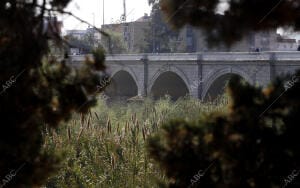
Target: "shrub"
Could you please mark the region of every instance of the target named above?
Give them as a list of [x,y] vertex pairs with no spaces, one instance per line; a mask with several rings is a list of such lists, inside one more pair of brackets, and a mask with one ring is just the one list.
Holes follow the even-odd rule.
[[[300,111],[299,98],[300,90],[297,77],[293,76],[292,80],[288,77],[278,79],[266,89],[258,88],[252,86],[247,83],[242,82],[239,78],[235,77],[229,82],[228,89],[228,93],[230,97],[230,103],[228,107],[228,112],[216,112],[201,116],[197,121],[176,120],[170,121],[163,126],[162,132],[149,139],[148,148],[150,154],[161,166],[169,179],[168,187],[219,187],[230,188],[241,187],[245,188],[256,187],[278,187],[286,183],[285,178],[294,171],[299,170],[300,156],[299,144],[300,140],[299,133]],[[290,182],[289,187],[299,187],[299,182]],[[283,83],[289,78],[288,85]],[[296,74],[299,76],[300,72]]]
[[43,1],[13,0],[0,1],[0,78],[3,87],[0,98],[0,116],[1,120],[0,141],[0,176],[1,180],[0,187],[36,187],[42,184],[55,169],[58,159],[49,153],[42,152],[43,137],[41,133],[43,128],[46,124],[55,129],[60,122],[69,120],[73,112],[86,112],[96,101],[93,95],[96,89],[96,85],[101,81],[101,77],[97,71],[104,71],[104,57],[103,50],[94,51],[95,61],[87,59],[86,64],[79,68],[70,67],[67,63],[70,59],[66,56],[61,60],[49,55],[50,48],[49,43],[54,43],[62,49],[65,44],[55,29],[56,23],[46,25],[47,21],[46,15],[49,16],[59,12],[63,13],[66,6],[71,0],[45,0]]

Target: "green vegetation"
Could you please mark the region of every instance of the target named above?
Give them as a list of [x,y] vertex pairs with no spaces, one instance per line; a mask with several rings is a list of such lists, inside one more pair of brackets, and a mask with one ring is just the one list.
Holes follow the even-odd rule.
[[128,49],[124,40],[121,34],[117,32],[111,31],[108,29],[106,29],[105,32],[107,32],[109,34],[109,38],[104,38],[104,41],[103,39],[102,44],[104,48],[108,54],[124,54],[128,52]]
[[[184,120],[169,122],[174,126],[183,125],[189,129],[189,121],[198,117],[200,112],[209,112],[222,107],[206,106],[197,102],[179,102],[175,109],[171,110],[169,101],[160,102],[151,107],[152,103],[148,101],[145,106],[133,105],[127,109],[118,106],[113,108],[115,112],[102,105],[90,114],[97,113],[98,117],[91,115],[85,120],[76,118],[65,128],[54,129],[62,122],[68,122],[75,112],[86,113],[95,101],[94,95],[97,84],[104,78],[99,75],[99,71],[105,71],[103,48],[93,52],[94,60],[86,59],[84,66],[77,68],[68,66],[68,54],[62,59],[48,56],[50,40],[59,47],[64,48],[66,42],[60,37],[60,33],[46,28],[45,21],[47,16],[61,14],[73,15],[63,10],[72,0],[31,0],[0,0],[0,79],[3,83],[0,101],[1,130],[0,135],[0,177],[5,177],[2,185],[8,188],[35,187],[42,185],[51,173],[55,172],[58,159],[51,154],[55,151],[59,153],[64,151],[66,158],[57,176],[47,181],[54,187],[91,187],[91,185],[107,184],[107,187],[120,187],[153,186],[151,176],[160,176],[159,171],[147,156],[144,145],[146,137],[154,133],[161,124],[172,118],[184,118]],[[299,139],[299,94],[299,84],[285,91],[278,84],[269,90],[269,94],[264,94],[259,90],[249,87],[242,87],[236,79],[236,84],[232,83],[232,97],[233,104],[230,115],[211,119],[213,140],[208,138],[208,147],[198,147],[196,151],[197,155],[207,157],[206,162],[219,157],[217,176],[206,176],[209,181],[203,181],[218,187],[269,187],[279,184],[280,176],[288,174],[300,166]],[[206,1],[162,0],[162,8],[172,24],[178,27],[188,23],[194,26],[203,26],[207,32],[210,45],[222,41],[229,45],[249,32],[276,28],[280,26],[291,26],[300,30],[299,13],[300,4],[295,1],[283,1],[277,6],[278,0],[256,1],[258,0],[229,1],[230,8],[223,16],[213,13],[219,1]],[[181,161],[189,160],[187,167],[199,168],[192,161],[201,162],[201,169],[204,163],[198,158],[184,158],[191,155],[179,146],[175,156],[175,160],[171,161],[158,154],[190,140],[178,139],[177,141],[164,148],[163,142],[157,144],[153,141],[150,150],[154,158],[165,168],[171,186],[176,187],[188,184],[191,171],[181,170]],[[285,94],[258,120],[254,119],[283,93]],[[12,182],[11,177],[15,173],[8,174],[11,169],[21,169]],[[192,129],[199,139],[204,139],[198,129]],[[207,126],[209,117],[201,122]],[[41,125],[48,125],[45,135],[41,134],[46,127]],[[173,134],[171,139],[181,135]],[[267,122],[272,122],[271,129]],[[109,36],[100,31],[105,36]]]
[[154,1],[148,2],[152,5],[151,16],[151,22],[149,22],[149,28],[145,30],[146,36],[145,40],[141,47],[141,52],[150,53],[162,53],[177,52],[177,46],[170,43],[171,39],[173,38],[177,38],[179,34],[179,32],[171,29],[168,24],[164,21],[161,9],[160,8],[159,3]]
[[291,173],[299,172],[300,160],[300,154],[299,145],[300,139],[299,135],[300,109],[300,87],[299,83],[300,71],[298,71],[296,75],[276,80],[269,87],[264,90],[250,85],[244,82],[238,77],[233,77],[228,86],[230,104],[226,113],[214,112],[200,117],[193,122],[184,120],[183,119],[170,121],[163,125],[163,129],[150,139],[148,147],[152,158],[159,163],[165,173],[168,180],[168,187],[177,188],[189,187],[230,188],[249,188],[262,187],[275,188],[288,186],[292,188],[300,187],[299,181],[291,181]]
[[144,187],[157,187],[159,181],[165,183],[166,179],[158,166],[149,157],[146,146],[146,139],[158,131],[161,125],[167,122],[171,119],[177,119],[182,118],[188,121],[199,118],[199,114],[209,113],[216,110],[223,111],[226,102],[225,98],[220,98],[218,104],[204,104],[195,99],[185,98],[173,103],[167,96],[166,98],[155,102],[148,99],[142,103],[138,103],[123,104],[117,103],[107,106],[103,99],[99,100],[97,107],[93,108],[89,114],[85,116],[75,116],[71,122],[65,126],[62,126],[55,131],[51,128],[44,131],[45,142],[44,147],[46,152],[59,154],[64,153],[63,161],[57,175],[50,178],[46,186],[47,188],[82,187]]
[[[71,0],[47,0],[39,1],[35,0],[31,1],[25,0],[6,0],[0,2],[0,77],[2,89],[0,99],[0,116],[1,120],[0,141],[0,171],[1,187],[5,185],[6,188],[37,187],[45,183],[50,174],[54,173],[56,169],[57,159],[49,153],[42,152],[43,140],[41,133],[43,125],[47,124],[50,128],[55,128],[62,122],[68,121],[74,112],[85,113],[94,103],[95,99],[94,94],[98,83],[103,79],[104,63],[105,57],[102,49],[95,50],[93,54],[94,58],[87,59],[82,67],[73,67],[68,64],[69,60],[67,53],[62,52],[66,56],[59,58],[47,54],[54,45],[61,49],[68,47],[66,43],[60,36],[59,29],[54,29],[54,26],[60,25],[54,19],[50,19],[48,16],[55,15],[59,12],[65,14],[64,9]],[[9,172],[14,169],[15,170],[20,169],[13,179]],[[49,45],[51,40],[52,46]]]

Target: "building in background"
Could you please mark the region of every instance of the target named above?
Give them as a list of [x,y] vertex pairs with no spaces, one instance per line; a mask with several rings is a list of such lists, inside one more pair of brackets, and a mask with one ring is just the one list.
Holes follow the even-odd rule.
[[128,53],[139,53],[140,51],[140,47],[144,42],[146,36],[145,31],[150,28],[149,21],[150,23],[150,18],[151,17],[146,14],[144,16],[132,22],[119,23],[107,24],[102,26],[103,30],[109,33],[112,32],[119,33],[122,37],[123,41],[125,42]]
[[294,51],[298,50],[299,44],[300,46],[299,40],[298,43],[296,39],[285,38],[279,35],[277,37],[277,50],[280,51]]
[[228,51],[237,52],[247,52],[270,51],[295,51],[299,48],[300,42],[295,39],[285,38],[278,34],[277,34],[276,30],[272,30],[260,32],[253,32],[243,38],[239,41],[235,43],[231,46],[229,48],[224,45],[216,46],[218,47],[209,48],[206,39],[204,32],[198,28],[194,28],[190,26],[186,26],[181,29],[177,38],[173,38],[170,42],[175,44],[171,46],[176,46],[176,49],[172,52],[184,52],[188,53],[195,52],[210,52],[208,51],[217,52],[230,52]]
[[90,37],[92,41],[93,39],[95,42],[93,43],[99,43],[101,39],[101,33],[96,29],[92,27],[89,27],[85,30],[67,30],[66,33],[67,36],[71,36],[80,40],[83,40],[87,38],[88,37]]
[[[222,45],[209,49],[204,32],[200,29],[187,25],[179,30],[176,35],[169,36],[168,41],[170,49],[169,51],[175,53],[212,52],[249,52],[272,51],[297,51],[300,44],[294,39],[290,39],[284,38],[277,33],[276,30],[272,30],[260,32],[252,32],[240,40],[229,47]],[[151,27],[151,17],[146,14],[142,17],[133,22],[121,22],[102,25],[101,29],[108,33],[118,34],[117,42],[124,43],[126,50],[118,50],[117,53],[147,53],[144,49],[146,44],[144,43],[150,43],[149,38],[155,38],[155,34]],[[89,28],[85,30],[68,30],[66,34],[85,41],[88,35],[90,39],[87,41],[93,41],[92,47],[95,47],[100,44],[105,45],[105,37],[101,35],[98,31],[92,28]],[[78,54],[83,53],[78,49],[73,49],[73,54]],[[159,53],[154,50],[150,50],[150,53]],[[112,46],[118,46],[116,44]]]
[[101,44],[101,33],[94,28],[90,27],[85,30],[67,30],[66,33],[66,37],[70,45],[71,45],[69,50],[70,54],[75,55],[77,55],[91,53],[92,49],[96,47],[100,44]]
[[230,51],[234,52],[238,52],[267,51],[276,50],[277,36],[276,31],[267,31],[263,32],[251,33],[229,47],[224,46],[226,45],[221,45],[211,48],[208,47],[208,43],[206,41],[206,37],[203,31],[198,28],[194,28],[190,26],[186,26],[180,31],[178,43],[178,52],[207,52],[211,51],[215,52],[219,51],[220,52],[226,52]]
[[78,39],[83,39],[87,32],[87,30],[67,30],[66,33],[67,36],[71,36]]

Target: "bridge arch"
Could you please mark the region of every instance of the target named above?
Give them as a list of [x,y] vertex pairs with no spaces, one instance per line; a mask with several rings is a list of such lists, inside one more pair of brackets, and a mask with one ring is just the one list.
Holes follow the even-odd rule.
[[182,97],[190,94],[189,82],[188,79],[183,72],[182,72],[177,68],[173,66],[167,66],[169,67],[163,69],[159,69],[154,75],[149,83],[148,92],[151,96],[155,98],[159,98],[165,96],[166,94],[170,95],[173,100],[177,100],[180,97]]
[[138,95],[138,86],[136,80],[136,75],[128,68],[121,68],[116,70],[111,74],[110,79],[111,83],[110,84],[105,90],[105,94],[114,100],[122,100],[130,98]]
[[208,99],[208,95],[211,95],[211,98],[214,99],[217,95],[222,93],[225,87],[228,80],[234,75],[236,75],[240,77],[249,83],[252,84],[253,82],[250,76],[243,71],[239,69],[235,68],[227,68],[225,69],[221,69],[213,72],[208,75],[204,81],[204,85],[202,95],[201,95],[203,100],[207,100]]
[[111,78],[116,74],[121,71],[124,71],[131,75],[131,76],[137,84],[138,78],[136,74],[135,74],[133,70],[129,67],[127,67],[123,65],[121,67],[117,66],[119,67],[112,69],[114,70],[110,75],[112,76],[110,76]]

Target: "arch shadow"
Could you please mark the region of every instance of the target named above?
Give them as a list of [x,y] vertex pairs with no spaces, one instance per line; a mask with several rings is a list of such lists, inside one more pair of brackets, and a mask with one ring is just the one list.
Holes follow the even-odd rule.
[[107,96],[109,96],[111,100],[125,100],[127,99],[138,95],[138,86],[134,78],[131,73],[124,70],[118,70],[120,71],[114,73],[111,77],[109,86],[107,86],[104,92]]
[[167,72],[172,72],[179,76],[188,88],[188,90],[189,94],[191,90],[190,87],[191,84],[188,78],[184,73],[184,72],[180,70],[180,69],[175,66],[171,66],[167,64],[163,65],[155,72],[155,73],[150,80],[148,85],[147,92],[150,93],[151,93],[151,90],[154,84],[158,78],[159,77],[163,74]]
[[158,76],[155,81],[151,86],[150,92],[150,96],[154,98],[154,99],[158,99],[164,97],[165,95],[169,95],[170,96],[172,100],[176,100],[181,97],[183,97],[189,94],[189,90],[188,87],[185,82],[180,76],[175,73],[170,71],[166,71]]
[[226,87],[226,85],[230,79],[233,75],[236,75],[240,77],[247,82],[251,84],[253,83],[252,79],[244,72],[240,70],[232,68],[226,68],[228,69],[224,69],[218,70],[210,74],[204,82],[204,87],[201,97],[202,95],[202,100],[206,100],[210,99],[211,100],[215,99],[218,95],[223,94]]

